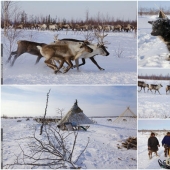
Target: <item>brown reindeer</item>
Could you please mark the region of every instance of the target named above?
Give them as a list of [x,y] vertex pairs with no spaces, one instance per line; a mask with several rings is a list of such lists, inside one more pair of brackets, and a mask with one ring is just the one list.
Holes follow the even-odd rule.
[[[65,73],[69,71],[69,69],[73,67],[71,60],[75,60],[79,58],[82,54],[86,53],[90,53],[94,51],[84,43],[80,42],[76,42],[68,43],[68,44],[64,42],[63,43],[55,44],[46,45],[42,47],[41,46],[37,46],[37,47],[40,51],[41,55],[45,57],[45,63],[46,63],[48,67],[52,68],[54,71],[54,73],[57,73],[62,67],[65,61],[68,65],[68,66],[66,70],[63,72]],[[59,68],[56,67],[56,65],[51,63],[52,60],[58,61],[59,59],[60,63]]]
[[37,64],[42,57],[43,57],[40,52],[37,48],[37,46],[41,46],[42,47],[46,45],[45,43],[40,43],[23,40],[21,40],[17,42],[18,46],[16,51],[11,52],[11,53],[7,61],[7,63],[9,63],[13,55],[14,55],[14,58],[11,64],[11,66],[13,66],[15,62],[16,59],[21,55],[25,53],[27,53],[38,56],[35,64]]
[[166,95],[169,90],[170,93],[170,85],[167,85],[166,90]]
[[145,88],[148,87],[149,89],[149,85],[147,84],[143,81],[138,81],[138,86],[142,88],[138,91],[140,92],[143,88],[144,90],[145,93]]

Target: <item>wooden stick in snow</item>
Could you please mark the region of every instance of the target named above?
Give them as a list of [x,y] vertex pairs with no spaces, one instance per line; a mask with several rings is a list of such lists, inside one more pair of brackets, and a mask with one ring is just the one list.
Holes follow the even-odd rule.
[[45,120],[47,109],[48,105],[48,101],[49,95],[51,88],[47,94],[46,106],[44,116],[42,122],[41,128],[40,131],[40,136],[42,133],[43,127]]

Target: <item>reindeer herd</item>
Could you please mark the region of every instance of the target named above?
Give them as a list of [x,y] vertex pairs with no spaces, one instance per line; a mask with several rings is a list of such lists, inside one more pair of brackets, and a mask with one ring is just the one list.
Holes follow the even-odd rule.
[[[159,89],[164,86],[160,85],[162,84],[150,84],[150,85],[145,83],[144,81],[138,81],[138,85],[140,88],[139,93],[143,88],[145,93],[145,88],[148,88],[147,92],[151,91],[151,93],[153,89],[155,91],[155,95],[157,91],[160,95]],[[170,93],[170,85],[167,85],[166,88],[166,93],[167,95],[169,91]]]
[[[96,32],[95,35],[97,38],[98,42],[97,44],[93,44],[86,40],[67,39],[63,39],[59,40],[57,35],[56,37],[55,35],[55,40],[54,42],[50,44],[40,43],[23,40],[21,40],[17,42],[18,46],[17,50],[12,52],[11,53],[7,61],[8,64],[11,60],[12,56],[14,56],[12,61],[11,66],[13,66],[17,58],[24,53],[28,53],[37,56],[36,63],[34,64],[37,64],[43,56],[45,59],[45,63],[49,68],[53,69],[55,74],[62,71],[59,70],[63,67],[64,62],[68,65],[64,70],[63,74],[64,73],[68,72],[71,68],[73,68],[77,67],[77,69],[84,64],[85,64],[85,59],[88,58],[101,70],[105,70],[104,69],[100,67],[94,58],[94,56],[98,55],[107,56],[109,55],[109,52],[105,49],[107,48],[105,45],[104,39],[107,35],[108,34],[104,35],[99,34],[101,33]],[[79,65],[78,59],[82,59],[83,63]],[[76,65],[74,66],[71,60],[75,60]],[[60,63],[58,67],[56,63]]]
[[[124,25],[120,24],[112,25],[103,25],[97,24],[99,25],[86,24],[82,25],[78,24],[71,24],[73,23],[67,24],[60,23],[54,24],[27,24],[19,23],[21,24],[16,24],[12,25],[8,24],[10,25],[6,26],[12,28],[17,29],[38,30],[44,30],[59,31],[63,30],[70,31],[68,30],[77,31],[97,31],[114,32],[130,32],[135,31],[136,33],[137,27],[131,24]],[[1,26],[3,26],[2,24]]]

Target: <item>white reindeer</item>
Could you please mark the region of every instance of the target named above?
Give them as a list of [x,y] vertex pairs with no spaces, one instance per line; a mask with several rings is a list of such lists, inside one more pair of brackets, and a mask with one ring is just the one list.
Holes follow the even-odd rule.
[[159,89],[164,86],[160,85],[162,84],[154,85],[156,84],[150,84],[148,90],[149,92],[149,89],[152,93],[152,90],[155,90],[155,94],[157,90],[158,91],[160,95]]

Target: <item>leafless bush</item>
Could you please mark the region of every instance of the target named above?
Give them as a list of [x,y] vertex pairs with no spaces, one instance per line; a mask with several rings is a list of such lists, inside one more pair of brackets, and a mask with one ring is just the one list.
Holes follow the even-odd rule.
[[61,109],[57,108],[56,113],[57,111],[57,115],[61,116],[60,117],[61,120],[63,116],[63,113],[64,109]]
[[8,54],[9,55],[10,55],[12,51],[15,47],[17,43],[17,41],[21,38],[22,34],[22,30],[17,30],[12,28],[8,28],[6,31],[6,37],[4,37],[3,44],[4,49],[5,49]]
[[[146,75],[148,74],[145,75],[141,75],[143,74],[139,75],[138,74],[138,79],[142,79],[155,80],[170,80],[170,74],[169,73],[166,75],[161,75],[163,74],[157,75],[154,74],[150,75]],[[169,83],[170,85],[170,82]]]
[[[44,167],[52,169],[71,168],[75,168],[73,169],[81,168],[76,165],[76,164],[80,157],[87,147],[89,143],[89,138],[86,145],[83,150],[79,152],[79,155],[75,158],[74,154],[76,150],[76,145],[77,141],[78,131],[75,131],[70,133],[61,131],[51,126],[46,125],[44,129],[44,131],[43,135],[38,135],[35,129],[33,136],[20,139],[17,140],[21,141],[19,145],[21,152],[19,155],[16,155],[16,158],[13,164],[8,164],[4,165],[4,168],[22,168],[22,165],[23,166],[30,169],[35,168],[40,168]],[[27,147],[26,146],[21,146],[21,142],[22,144],[27,140],[28,140]]]
[[122,47],[121,48],[120,43],[118,47],[118,48],[114,50],[115,54],[116,57],[121,58],[124,51]]
[[21,38],[22,34],[22,30],[18,30],[13,27],[10,23],[10,20],[17,20],[15,19],[20,18],[20,12],[16,2],[6,1],[5,0],[2,4],[2,8],[1,8],[4,14],[4,16],[2,16],[2,21],[4,24],[4,31],[2,32],[3,46],[7,53],[10,55],[12,51],[15,46],[17,41]]
[[35,36],[36,32],[33,30],[29,30],[29,34],[26,36],[28,36],[28,40],[31,41],[35,41]]
[[[47,95],[45,111],[42,124],[39,130],[37,128],[38,132],[40,129],[40,135],[38,135],[38,134],[35,127],[34,128],[34,134],[31,136],[22,138],[17,140],[22,142],[18,143],[21,151],[19,155],[15,155],[16,157],[13,164],[7,164],[2,167],[9,169],[13,168],[17,168],[22,169],[22,166],[26,167],[27,169],[38,168],[46,167],[52,169],[61,169],[72,168],[76,169],[80,167],[75,166],[80,157],[87,147],[89,143],[89,137],[87,143],[83,150],[79,152],[79,155],[75,158],[74,153],[76,149],[76,145],[77,141],[78,131],[69,132],[61,131],[58,128],[51,125],[45,125],[46,114],[47,112],[49,95],[51,90],[47,93]],[[26,145],[27,143],[27,146],[21,146],[21,143]]]
[[1,117],[1,118],[8,119],[9,117],[8,116],[3,114]]
[[140,16],[145,15],[157,15],[161,9],[163,11],[168,15],[170,14],[170,8],[168,7],[160,7],[156,5],[156,6],[151,7],[153,8],[148,8],[144,7],[146,8],[142,7],[139,7],[138,13]]

